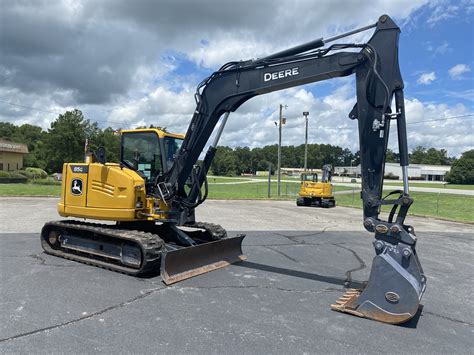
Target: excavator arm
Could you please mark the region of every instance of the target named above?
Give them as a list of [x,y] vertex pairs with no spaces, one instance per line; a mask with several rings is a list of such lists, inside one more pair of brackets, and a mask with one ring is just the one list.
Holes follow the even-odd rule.
[[[245,102],[254,96],[301,85],[355,74],[357,102],[348,117],[358,120],[362,183],[361,197],[363,201],[364,227],[375,234],[374,246],[376,254],[367,286],[362,290],[350,290],[332,306],[333,309],[389,323],[401,323],[415,316],[427,282],[415,251],[416,239],[413,227],[404,224],[405,217],[413,199],[409,196],[407,171],[408,157],[403,87],[398,60],[398,44],[400,29],[388,15],[382,15],[376,24],[325,40],[321,39],[256,60],[227,63],[200,84],[195,95],[197,106],[180,151],[170,171],[156,183],[162,197],[185,215],[192,216],[195,207],[205,199],[201,192],[202,185],[206,183],[206,176],[217,148],[217,144],[230,112],[234,112]],[[396,191],[390,194],[396,198],[382,199],[384,168],[391,120],[397,121],[398,142],[404,185],[403,191]],[[363,44],[336,44],[323,48],[327,43],[375,26],[375,30],[369,41]],[[222,121],[213,143],[209,148],[201,165],[197,165],[198,159],[221,117]],[[381,205],[391,205],[392,209],[386,221],[380,218]],[[395,98],[395,113],[390,109]]]

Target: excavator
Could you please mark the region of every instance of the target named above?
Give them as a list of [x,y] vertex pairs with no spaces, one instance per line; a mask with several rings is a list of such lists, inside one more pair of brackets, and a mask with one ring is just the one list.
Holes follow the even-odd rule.
[[[58,207],[59,215],[75,219],[47,222],[41,230],[41,243],[46,253],[132,275],[144,275],[159,269],[164,282],[170,284],[246,259],[241,250],[244,235],[229,237],[223,228],[214,224],[195,221],[195,210],[207,197],[207,174],[229,115],[251,98],[275,91],[334,78],[355,75],[357,101],[348,118],[357,121],[360,147],[363,213],[363,227],[374,235],[374,257],[368,281],[363,288],[350,289],[330,307],[334,310],[387,323],[404,323],[417,313],[426,285],[426,280],[416,250],[417,240],[413,226],[404,223],[413,199],[409,194],[408,177],[408,156],[403,84],[398,59],[399,28],[389,16],[384,15],[374,24],[325,39],[321,38],[262,58],[227,63],[200,83],[195,94],[196,107],[185,136],[172,134],[158,128],[122,131],[120,164],[107,163],[105,150],[99,149],[83,163],[64,163],[62,193]],[[396,121],[400,159],[403,176],[403,188],[382,197],[383,175],[391,121]],[[365,43],[342,42],[337,40],[374,28],[371,38]],[[393,206],[385,219],[380,214],[383,205]],[[202,161],[198,160],[213,132],[215,133]],[[109,221],[101,223],[81,221],[75,218]]]
[[301,184],[299,194],[296,201],[297,206],[312,206],[328,208],[335,207],[336,203],[333,192],[332,184],[331,184],[333,168],[331,164],[325,164],[322,169],[322,175],[321,180],[319,183],[317,173],[309,173],[305,172],[301,174]]

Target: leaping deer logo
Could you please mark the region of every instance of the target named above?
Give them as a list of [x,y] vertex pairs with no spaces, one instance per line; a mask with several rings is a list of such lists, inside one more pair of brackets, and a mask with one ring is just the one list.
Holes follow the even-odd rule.
[[74,179],[72,180],[71,191],[73,195],[81,195],[82,193],[82,180],[80,179]]

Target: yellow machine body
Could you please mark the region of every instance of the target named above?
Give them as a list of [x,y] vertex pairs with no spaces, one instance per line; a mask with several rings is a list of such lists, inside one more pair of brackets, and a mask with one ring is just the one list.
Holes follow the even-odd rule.
[[303,173],[301,176],[301,182],[299,194],[296,201],[298,206],[306,206],[329,207],[335,207],[335,201],[333,193],[333,188],[329,178],[327,181],[318,182],[318,175],[315,173]]
[[333,191],[332,184],[328,182],[322,183],[324,182],[302,181],[300,187],[299,196],[304,197],[308,197],[333,198]]
[[[145,188],[145,179],[135,171],[122,165],[111,163],[102,164],[97,162],[93,162],[89,156],[85,163],[67,163],[63,164],[61,198],[57,206],[59,215],[66,217],[75,217],[100,220],[123,221],[154,220],[168,219],[168,206],[158,198],[147,196]],[[160,138],[169,137],[183,139],[183,135],[166,133],[159,129],[150,129],[123,130],[122,133],[154,133]]]

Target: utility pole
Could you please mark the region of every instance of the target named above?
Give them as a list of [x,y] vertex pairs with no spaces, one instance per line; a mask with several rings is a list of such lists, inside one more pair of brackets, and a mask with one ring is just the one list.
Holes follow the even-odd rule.
[[277,195],[280,196],[281,194],[280,186],[281,180],[281,147],[282,129],[282,125],[286,123],[286,118],[283,118],[282,114],[283,108],[287,109],[287,105],[284,105],[280,104],[279,107],[279,123],[275,122],[275,125],[277,125],[279,129],[279,133],[278,152],[277,173]]
[[308,171],[307,170],[307,162],[308,148],[307,143],[308,145],[308,118],[309,112],[306,111],[302,113],[305,118],[305,146],[304,165],[304,172]]

